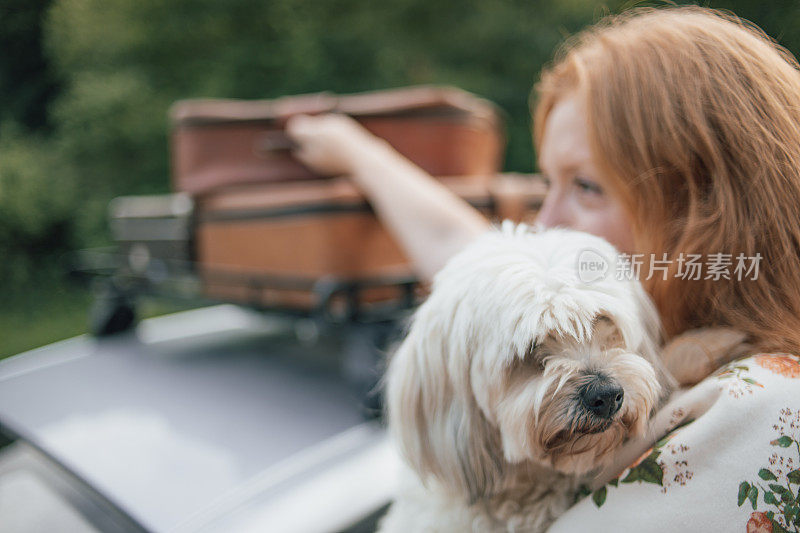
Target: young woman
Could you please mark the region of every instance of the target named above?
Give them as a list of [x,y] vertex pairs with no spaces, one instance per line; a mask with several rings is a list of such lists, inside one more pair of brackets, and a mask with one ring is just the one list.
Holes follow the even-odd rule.
[[[546,226],[566,226],[600,235],[627,254],[642,254],[640,277],[659,308],[668,338],[703,326],[726,326],[745,333],[755,355],[725,367],[668,405],[658,417],[661,440],[608,485],[597,482],[591,498],[584,499],[554,525],[553,530],[706,530],[791,531],[800,528],[800,372],[797,356],[758,352],[800,353],[800,72],[795,59],[756,28],[729,15],[697,7],[634,10],[602,21],[568,41],[537,84],[534,130],[540,169],[551,187],[537,221]],[[302,146],[298,155],[313,167],[352,175],[387,226],[393,231],[423,276],[430,278],[457,249],[488,228],[487,220],[345,116],[295,117],[288,130]],[[701,266],[687,275],[689,263]]]

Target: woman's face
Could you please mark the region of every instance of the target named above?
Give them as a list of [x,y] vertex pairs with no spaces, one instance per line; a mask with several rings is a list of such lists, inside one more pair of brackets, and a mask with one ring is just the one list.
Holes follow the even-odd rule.
[[612,195],[608,181],[597,169],[589,146],[586,115],[581,101],[574,95],[562,99],[553,107],[547,119],[539,154],[539,166],[549,189],[536,221],[547,227],[561,226],[587,232],[605,238],[621,252],[633,253],[633,241],[632,226],[618,198]]

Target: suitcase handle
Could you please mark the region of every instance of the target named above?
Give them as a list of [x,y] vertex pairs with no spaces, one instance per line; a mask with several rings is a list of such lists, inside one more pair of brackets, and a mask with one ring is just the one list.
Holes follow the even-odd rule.
[[254,141],[253,151],[257,156],[264,157],[268,157],[292,151],[299,148],[299,145],[295,142],[282,131],[268,131]]

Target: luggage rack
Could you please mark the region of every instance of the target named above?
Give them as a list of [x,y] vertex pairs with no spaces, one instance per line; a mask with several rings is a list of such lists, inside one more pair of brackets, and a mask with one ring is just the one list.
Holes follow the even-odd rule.
[[[234,303],[260,312],[298,318],[311,318],[323,327],[350,324],[364,324],[397,320],[405,315],[419,303],[421,294],[419,279],[408,275],[390,275],[353,279],[331,276],[308,278],[294,276],[257,274],[205,269],[200,276],[196,264],[190,261],[151,259],[140,265],[119,253],[115,247],[80,250],[67,257],[70,274],[76,279],[92,286],[97,293],[91,319],[91,333],[99,337],[129,330],[135,323],[136,314],[135,303],[139,297],[155,297],[204,305]],[[264,295],[270,292],[279,293],[287,291],[306,291],[310,296],[311,305],[305,306],[265,301]],[[203,283],[237,289],[245,296],[234,298],[223,298],[204,294]],[[397,296],[380,302],[365,302],[363,296],[366,290],[380,288],[393,289]]]
[[[365,418],[380,417],[382,412],[382,398],[378,388],[387,347],[398,338],[404,319],[421,300],[423,292],[419,279],[401,275],[354,279],[337,278],[331,276],[315,279],[287,276],[241,274],[222,271],[204,272],[202,280],[197,273],[196,264],[190,261],[151,259],[138,265],[115,247],[80,250],[67,256],[67,265],[73,278],[92,287],[96,293],[90,316],[90,331],[94,336],[105,337],[132,330],[136,323],[136,302],[143,297],[152,297],[203,305],[231,303],[278,317],[303,320],[305,326],[311,324],[317,334],[326,331],[344,339],[341,373],[356,395]],[[266,304],[261,296],[265,290],[308,290],[314,305],[301,307]],[[252,297],[234,300],[210,297],[204,294],[203,280],[246,289]],[[366,290],[390,288],[398,297],[385,301],[366,303],[361,297]]]

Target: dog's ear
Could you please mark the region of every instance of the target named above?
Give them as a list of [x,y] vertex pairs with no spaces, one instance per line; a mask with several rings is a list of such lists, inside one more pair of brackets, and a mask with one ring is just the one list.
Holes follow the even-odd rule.
[[451,335],[454,317],[441,318],[447,313],[437,313],[435,299],[430,299],[418,311],[408,335],[395,354],[390,363],[387,376],[387,405],[390,428],[402,454],[423,482],[435,481],[448,491],[467,498],[471,503],[491,493],[501,473],[502,463],[499,433],[488,421],[476,404],[470,383],[471,342],[462,335]]

